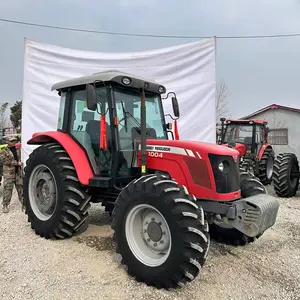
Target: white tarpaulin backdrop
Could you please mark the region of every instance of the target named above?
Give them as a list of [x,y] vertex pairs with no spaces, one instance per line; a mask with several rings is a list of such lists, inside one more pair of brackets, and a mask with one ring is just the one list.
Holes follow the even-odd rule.
[[[216,116],[215,95],[216,86],[215,55],[215,39],[212,38],[182,45],[148,51],[120,53],[109,53],[85,51],[66,48],[40,43],[25,39],[24,75],[22,123],[22,161],[25,163],[30,153],[36,147],[27,145],[27,140],[36,132],[56,130],[58,117],[59,97],[56,91],[51,91],[51,87],[54,83],[75,77],[82,76],[111,69],[117,69],[129,73],[155,80],[166,86],[168,92],[176,92],[179,103],[181,116],[178,122],[180,139],[194,140],[215,143],[216,134],[215,129]],[[172,113],[172,103],[171,98],[164,100],[165,113]],[[166,121],[170,120],[167,116]]]

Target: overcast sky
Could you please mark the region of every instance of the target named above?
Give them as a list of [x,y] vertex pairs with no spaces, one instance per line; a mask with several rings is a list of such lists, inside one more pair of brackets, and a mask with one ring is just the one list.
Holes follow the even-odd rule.
[[[19,21],[40,23],[50,25],[108,31],[129,32],[150,34],[205,36],[225,36],[300,33],[300,0],[247,0],[208,0],[204,1],[196,0],[177,1],[171,0],[115,0],[111,1],[101,0],[53,0],[49,1],[33,0],[9,0],[0,2],[0,18],[14,19]],[[291,38],[259,39],[217,40],[217,78],[225,82],[230,92],[229,109],[232,116],[242,116],[272,103],[300,107],[300,36]],[[0,67],[1,103],[7,101],[11,103],[22,98],[23,64],[24,37],[37,41],[67,47],[86,50],[115,52],[122,51],[137,51],[164,47],[196,41],[191,39],[174,39],[113,36],[88,33],[82,33],[34,27],[0,22]]]

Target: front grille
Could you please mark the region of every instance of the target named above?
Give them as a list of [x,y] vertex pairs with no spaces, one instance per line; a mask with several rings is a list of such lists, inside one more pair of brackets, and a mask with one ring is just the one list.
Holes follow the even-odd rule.
[[[237,191],[240,189],[240,188],[239,166],[238,161],[236,163],[231,156],[227,156],[212,154],[208,154],[213,171],[215,181],[216,185],[216,192],[219,193],[229,193]],[[226,172],[222,172],[218,169],[218,165],[222,162],[228,165],[228,170],[224,171]]]

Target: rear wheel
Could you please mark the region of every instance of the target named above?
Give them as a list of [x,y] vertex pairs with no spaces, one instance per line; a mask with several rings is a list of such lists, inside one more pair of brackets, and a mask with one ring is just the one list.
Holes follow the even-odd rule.
[[62,239],[70,237],[82,226],[88,215],[89,203],[90,198],[79,181],[73,164],[67,153],[59,143],[49,143],[35,149],[30,155],[26,163],[24,181],[24,196],[25,212],[28,216],[28,221],[37,234],[44,238]]
[[295,196],[299,187],[299,175],[295,174],[299,172],[299,163],[297,158],[295,154],[291,153],[280,153],[276,158],[274,165],[274,172],[273,179],[274,189],[276,193],[280,197],[291,197]]
[[[220,219],[215,221],[210,226],[210,232],[211,238],[220,243],[237,246],[243,246],[255,241],[255,239],[259,238],[262,234],[255,237],[249,237],[244,234],[231,226],[231,225]],[[240,174],[241,182],[241,194],[242,198],[245,198],[259,194],[267,194],[267,191],[263,184],[250,172],[243,172]]]
[[117,251],[122,257],[122,264],[127,266],[129,274],[138,280],[159,288],[175,288],[193,280],[198,274],[205,262],[209,247],[210,240],[208,230],[208,226],[204,219],[203,209],[198,207],[193,198],[189,195],[184,187],[179,187],[177,183],[172,180],[168,180],[163,176],[158,176],[152,174],[140,178],[130,183],[119,195],[115,203],[112,226],[117,247]]
[[266,149],[263,154],[258,166],[258,174],[259,180],[263,183],[261,184],[267,185],[271,183],[272,181],[273,172],[274,160],[274,153],[272,148],[266,148]]

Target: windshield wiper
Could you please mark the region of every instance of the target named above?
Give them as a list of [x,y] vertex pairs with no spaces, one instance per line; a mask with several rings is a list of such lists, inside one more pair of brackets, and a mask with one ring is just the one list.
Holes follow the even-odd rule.
[[124,117],[124,123],[126,134],[128,132],[127,119],[126,113],[124,105],[124,103],[125,102],[121,101],[122,108]]
[[[124,110],[123,113],[125,112],[124,117],[126,113],[127,114],[128,114],[139,128],[140,130],[141,126],[141,123],[129,112]],[[148,134],[150,133],[148,128],[146,128],[146,133]],[[127,119],[126,117],[126,121],[127,123]]]

